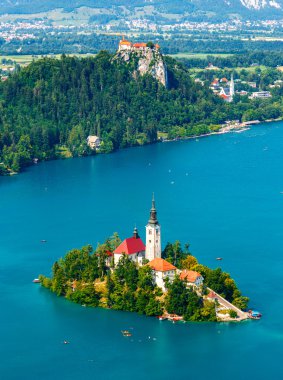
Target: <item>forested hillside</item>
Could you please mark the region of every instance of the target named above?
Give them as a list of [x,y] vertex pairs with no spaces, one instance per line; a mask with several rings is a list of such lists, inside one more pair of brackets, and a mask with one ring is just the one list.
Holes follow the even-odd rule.
[[174,61],[169,59],[168,64],[169,89],[166,89],[149,75],[133,77],[133,67],[121,62],[112,60],[113,56],[106,52],[102,52],[94,58],[81,59],[63,56],[60,60],[46,58],[31,64],[17,73],[0,85],[0,156],[5,165],[16,171],[32,162],[32,158],[44,159],[56,157],[56,146],[66,145],[73,155],[90,154],[85,140],[90,133],[100,135],[103,141],[102,151],[110,151],[135,144],[157,141],[157,130],[167,131],[175,125],[191,128],[192,133],[198,133],[202,128],[198,123],[218,123],[220,111],[223,105],[221,100],[214,97],[210,91],[193,82],[185,69]]
[[203,87],[193,80],[185,67],[167,56],[166,61],[168,76],[168,89],[149,75],[141,76],[135,71],[135,59],[128,63],[115,59],[108,52],[102,52],[94,58],[82,59],[64,56],[60,59],[46,58],[35,62],[17,72],[0,84],[0,164],[0,170],[2,174],[10,170],[17,172],[34,161],[66,156],[73,156],[93,154],[85,142],[89,134],[100,136],[103,142],[100,149],[101,153],[139,144],[151,143],[157,141],[157,132],[167,132],[170,138],[194,136],[215,130],[226,120],[257,118],[261,119],[282,116],[283,105],[280,96],[267,100],[258,100],[252,101],[246,98],[236,97],[234,103],[229,104],[213,94],[206,83]]

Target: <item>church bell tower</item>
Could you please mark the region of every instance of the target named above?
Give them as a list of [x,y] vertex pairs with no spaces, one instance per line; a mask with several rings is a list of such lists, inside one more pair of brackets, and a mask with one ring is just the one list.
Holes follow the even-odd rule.
[[146,226],[146,249],[145,258],[150,261],[156,258],[161,258],[161,229],[157,219],[157,212],[155,207],[155,203],[154,196],[153,194],[152,201],[152,206],[150,212],[150,217],[147,225]]

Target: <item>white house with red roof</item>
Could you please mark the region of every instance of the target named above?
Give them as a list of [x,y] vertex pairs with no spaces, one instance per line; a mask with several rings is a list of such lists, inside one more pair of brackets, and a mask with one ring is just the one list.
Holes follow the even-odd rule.
[[177,268],[173,265],[167,261],[161,258],[156,258],[151,261],[148,264],[151,268],[153,271],[155,284],[159,287],[164,291],[166,290],[165,281],[167,278],[171,283],[174,279],[176,274]]
[[203,278],[201,274],[195,271],[189,270],[183,270],[180,274],[180,279],[186,282],[188,286],[194,286],[199,287],[203,285],[204,278]]
[[124,240],[115,250],[113,253],[114,255],[114,264],[117,265],[119,261],[123,254],[127,255],[131,260],[135,262],[139,265],[142,265],[145,258],[145,252],[146,248],[144,244],[139,236],[137,228],[135,228],[134,231],[133,236]]

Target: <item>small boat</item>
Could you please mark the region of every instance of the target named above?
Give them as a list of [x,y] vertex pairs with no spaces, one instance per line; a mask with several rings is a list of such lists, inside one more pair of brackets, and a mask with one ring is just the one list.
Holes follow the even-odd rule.
[[43,240],[42,238],[41,243],[46,243],[48,241],[44,239]]
[[261,313],[257,311],[249,310],[249,318],[253,319],[257,319],[257,320],[261,318],[262,316],[262,314]]
[[245,131],[251,129],[249,128],[244,128],[236,130],[233,132],[237,133],[241,133]]
[[221,261],[222,259],[222,257],[217,257],[216,260]]
[[36,283],[40,283],[40,280],[37,278],[36,278],[31,282]]
[[162,321],[166,319],[165,317],[161,316],[158,317],[159,321]]
[[65,341],[64,339],[63,344],[69,344],[70,342],[66,340]]
[[129,337],[133,335],[127,330],[121,330],[122,335],[126,337]]

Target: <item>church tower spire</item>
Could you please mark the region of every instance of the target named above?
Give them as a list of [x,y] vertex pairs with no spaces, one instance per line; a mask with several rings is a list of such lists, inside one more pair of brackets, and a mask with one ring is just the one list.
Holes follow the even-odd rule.
[[233,73],[231,74],[230,87],[230,95],[231,101],[232,101],[235,94],[235,86],[234,82]]
[[150,218],[148,222],[149,224],[153,224],[154,225],[158,224],[157,215],[157,213],[155,205],[154,193],[153,192],[152,199],[152,206],[150,212]]
[[146,227],[146,251],[145,258],[150,261],[154,259],[155,258],[161,258],[161,229],[159,223],[157,219],[157,212],[156,210],[154,194],[153,193],[152,201],[152,205],[150,211],[150,217],[148,221],[148,223]]

